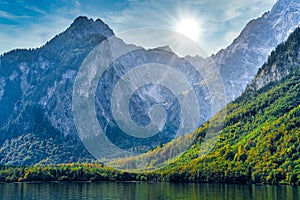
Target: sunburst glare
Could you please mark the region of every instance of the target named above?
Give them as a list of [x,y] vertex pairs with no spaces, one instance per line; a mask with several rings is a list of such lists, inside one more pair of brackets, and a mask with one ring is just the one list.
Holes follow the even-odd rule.
[[201,30],[200,27],[200,25],[198,21],[192,18],[185,17],[176,22],[175,26],[175,30],[179,33],[185,36],[190,38],[191,39],[196,41],[199,39]]

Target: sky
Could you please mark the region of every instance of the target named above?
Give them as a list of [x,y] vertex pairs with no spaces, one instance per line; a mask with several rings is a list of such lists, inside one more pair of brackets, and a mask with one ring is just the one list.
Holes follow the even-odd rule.
[[[238,36],[241,31],[249,21],[260,16],[265,12],[271,9],[277,0],[254,0],[250,1],[240,0],[162,0],[158,1],[152,0],[116,0],[114,1],[104,0],[10,0],[0,0],[0,54],[16,48],[35,48],[41,46],[56,35],[64,31],[72,22],[78,16],[84,16],[95,19],[100,18],[113,29],[116,35],[128,42],[148,47],[157,45],[162,46],[169,41],[162,38],[163,41],[152,39],[145,40],[145,35],[150,33],[155,38],[161,38],[162,36],[174,31],[184,35],[191,41],[205,51],[207,55],[213,54],[217,53],[220,49],[225,48]],[[183,53],[189,54],[189,51]]]

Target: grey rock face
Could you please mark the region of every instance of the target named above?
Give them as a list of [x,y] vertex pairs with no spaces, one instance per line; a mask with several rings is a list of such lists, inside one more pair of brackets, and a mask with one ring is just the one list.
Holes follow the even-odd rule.
[[300,39],[300,29],[298,28],[289,36],[287,41],[279,45],[276,50],[272,52],[270,57],[269,57],[267,62],[262,66],[249,87],[251,89],[258,90],[270,83],[275,82],[280,80],[284,77],[290,75],[294,75],[299,72],[300,52],[300,47],[299,43]]
[[300,25],[300,2],[297,0],[279,0],[273,7],[271,11],[264,13],[260,18],[250,21],[246,26],[241,33],[233,42],[230,46],[214,55],[210,58],[215,61],[216,65],[220,70],[221,76],[225,84],[227,101],[229,102],[239,96],[243,92],[247,85],[251,83],[258,70],[266,61],[272,50],[274,50],[277,45],[286,40],[289,35]]
[[1,111],[0,118],[0,143],[6,140],[25,133],[37,131],[37,126],[46,128],[50,125],[52,130],[59,132],[62,137],[71,134],[76,134],[76,130],[72,118],[71,105],[73,84],[78,70],[83,60],[89,52],[91,50],[102,41],[108,37],[114,35],[113,31],[105,24],[100,20],[94,21],[85,17],[78,17],[68,29],[63,33],[55,37],[43,47],[33,50],[14,50],[5,54],[0,57],[0,107]]

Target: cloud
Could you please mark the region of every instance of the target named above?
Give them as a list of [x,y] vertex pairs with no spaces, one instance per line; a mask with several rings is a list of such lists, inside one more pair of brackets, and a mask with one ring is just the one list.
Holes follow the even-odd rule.
[[56,35],[63,31],[68,27],[72,20],[68,20],[64,18],[52,16],[55,23],[50,22],[52,21],[47,20],[43,23],[36,23],[24,26],[14,25],[0,24],[0,30],[6,30],[0,32],[0,44],[4,44],[0,46],[0,52],[4,53],[13,49],[20,48],[35,48],[39,47],[43,45],[52,38]]
[[45,15],[47,14],[47,12],[34,6],[25,6],[26,9],[31,10],[35,12],[40,14]]
[[245,15],[248,16],[254,14],[252,13],[264,12],[268,10],[264,10],[262,12],[260,8],[264,8],[269,7],[275,3],[277,1],[275,0],[268,0],[264,1],[258,0],[253,0],[249,2],[250,1],[237,0],[227,1],[221,0],[220,5],[225,5],[224,14],[224,21],[229,20],[240,17],[241,15]]
[[[105,21],[114,29],[116,33],[122,32],[134,28],[153,27],[168,28],[172,29],[176,20],[181,16],[184,15],[196,17],[202,25],[202,36],[197,42],[210,54],[215,53],[222,48],[227,47],[238,34],[251,19],[259,17],[263,13],[271,9],[276,0],[268,0],[264,1],[258,0],[249,1],[239,0],[234,0],[230,1],[224,0],[187,0],[183,2],[176,1],[170,4],[170,1],[162,0],[163,1],[129,2],[128,6],[121,10],[108,13],[105,17]],[[138,34],[136,37],[140,37]]]
[[10,20],[17,20],[21,19],[30,18],[30,16],[23,15],[21,16],[15,15],[11,13],[4,11],[0,11],[0,18],[2,18]]
[[[30,4],[23,3],[18,9],[10,9],[12,12],[0,11],[0,54],[11,50],[17,48],[34,48],[39,47],[43,45],[48,41],[58,34],[65,30],[72,22],[74,20],[74,16],[70,16],[69,12],[73,10],[73,6],[62,7],[58,8],[54,5],[48,4],[44,7],[39,6]],[[14,14],[20,12],[27,14],[22,16]],[[13,7],[17,5],[14,4],[9,6]],[[6,20],[10,20],[11,22],[3,21]]]
[[[21,4],[17,6],[9,2],[2,4],[8,9],[0,11],[0,31],[1,40],[0,53],[18,47],[34,47],[43,45],[48,40],[68,27],[77,16],[82,15],[95,18],[100,18],[112,28],[116,34],[137,28],[152,27],[157,27],[171,30],[178,19],[183,15],[192,16],[201,22],[202,33],[197,43],[210,54],[215,53],[222,48],[226,47],[250,20],[259,16],[264,12],[271,9],[276,0],[255,0],[251,1],[237,0],[228,1],[226,0],[194,0],[176,1],[164,0],[158,1],[150,0],[146,1],[130,0],[123,1],[123,0],[110,1],[102,0],[72,0],[70,1],[46,0],[41,3],[34,1],[25,1]],[[14,20],[18,26],[12,27],[7,25],[7,22],[1,24],[1,18],[8,20]],[[138,41],[143,38],[139,35],[136,35]]]

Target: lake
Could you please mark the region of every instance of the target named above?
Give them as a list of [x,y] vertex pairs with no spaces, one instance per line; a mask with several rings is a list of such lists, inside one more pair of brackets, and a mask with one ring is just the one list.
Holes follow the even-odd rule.
[[203,184],[173,183],[155,183],[133,182],[96,182],[92,183],[88,182],[74,182],[70,183],[66,182],[49,182],[45,183],[0,183],[0,199],[10,200],[13,199],[31,199],[43,199],[41,200],[56,199],[62,200],[89,199],[124,200],[128,199],[132,200],[153,199],[153,200],[162,199],[190,200],[192,199],[217,200],[221,199],[228,200],[250,200],[254,199],[261,200],[300,200],[300,187],[284,186],[254,185],[220,184]]

